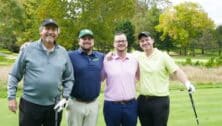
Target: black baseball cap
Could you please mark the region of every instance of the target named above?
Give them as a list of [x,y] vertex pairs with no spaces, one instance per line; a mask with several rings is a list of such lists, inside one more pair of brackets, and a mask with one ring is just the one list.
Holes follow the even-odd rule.
[[41,26],[45,26],[52,25],[58,28],[58,25],[55,20],[51,19],[45,19],[44,21],[43,19]]
[[150,33],[146,31],[142,31],[144,32],[140,32],[138,35],[138,40],[142,38],[141,37],[145,36],[146,37],[152,37]]

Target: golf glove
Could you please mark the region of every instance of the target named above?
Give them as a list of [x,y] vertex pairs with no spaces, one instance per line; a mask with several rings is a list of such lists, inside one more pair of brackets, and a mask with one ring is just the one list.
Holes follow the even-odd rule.
[[187,81],[185,84],[186,87],[189,93],[194,93],[195,92],[195,88],[193,84],[190,83],[192,82]]
[[67,101],[64,97],[63,99],[62,99],[55,105],[54,110],[58,112],[59,112],[64,108],[65,108]]

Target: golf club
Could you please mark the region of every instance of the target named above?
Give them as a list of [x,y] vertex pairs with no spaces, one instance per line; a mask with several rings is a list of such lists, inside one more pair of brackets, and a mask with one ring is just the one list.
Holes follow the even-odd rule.
[[195,106],[194,101],[192,95],[192,94],[189,90],[188,92],[192,106],[195,116],[197,125],[199,126],[199,122],[198,117]]
[[[55,126],[58,126],[58,114],[57,110],[53,110],[55,111]],[[55,99],[55,105],[58,101],[58,95]]]

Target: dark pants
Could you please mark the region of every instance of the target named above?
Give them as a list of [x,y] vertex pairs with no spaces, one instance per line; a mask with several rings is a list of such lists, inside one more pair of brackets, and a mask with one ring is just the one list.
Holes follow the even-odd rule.
[[137,102],[134,98],[134,100],[130,100],[129,102],[121,102],[105,101],[104,103],[104,107],[103,111],[104,117],[106,124],[106,126],[136,126],[137,122]]
[[[19,110],[19,126],[55,126],[55,112],[53,108],[54,106],[55,105],[45,106],[34,104],[22,98],[20,99]],[[58,121],[57,126],[59,126],[59,125],[61,121],[62,116],[62,112],[61,111],[58,115]]]
[[146,96],[140,95],[138,98],[138,111],[139,119],[141,123],[141,126],[167,126],[167,124],[169,113],[169,98],[168,96],[160,97],[150,96]]

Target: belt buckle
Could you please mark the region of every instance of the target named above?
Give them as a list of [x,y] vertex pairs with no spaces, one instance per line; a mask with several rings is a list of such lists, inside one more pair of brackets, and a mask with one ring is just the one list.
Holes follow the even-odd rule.
[[122,105],[126,104],[126,101],[120,101],[120,104],[124,104]]

